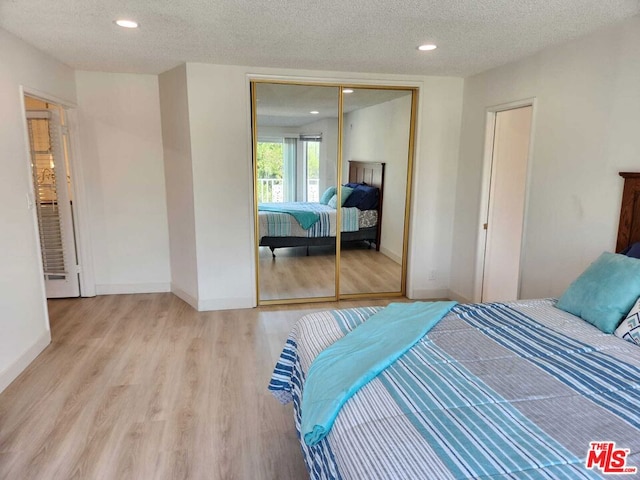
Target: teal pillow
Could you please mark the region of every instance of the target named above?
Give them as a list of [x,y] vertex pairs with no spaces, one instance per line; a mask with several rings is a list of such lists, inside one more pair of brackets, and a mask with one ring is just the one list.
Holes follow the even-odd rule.
[[341,206],[344,206],[345,203],[348,198],[354,190],[354,188],[343,186],[341,188]]
[[630,310],[640,295],[640,260],[622,255],[605,252],[593,263],[571,284],[558,301],[556,307],[580,317],[606,333],[612,333]]
[[327,205],[328,204],[330,199],[335,195],[337,190],[335,186],[334,186],[327,188],[320,198],[320,203]]
[[[353,188],[342,186],[341,189],[341,206],[343,206],[347,199],[351,194],[354,190]],[[334,195],[332,195],[327,203],[328,206],[332,208],[336,208],[337,204],[337,195],[334,190]],[[329,187],[332,188],[336,191],[336,187]],[[324,193],[322,197],[324,199]],[[322,200],[321,198],[321,203],[323,203]]]

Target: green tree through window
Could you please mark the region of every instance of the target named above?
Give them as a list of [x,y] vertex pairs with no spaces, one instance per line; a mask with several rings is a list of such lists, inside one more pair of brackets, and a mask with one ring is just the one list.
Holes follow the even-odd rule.
[[282,142],[266,141],[262,141],[257,143],[257,170],[258,202],[282,202],[284,199],[283,185],[284,171],[284,147]]
[[258,142],[257,149],[257,156],[258,178],[263,179],[283,179],[283,146],[281,142]]

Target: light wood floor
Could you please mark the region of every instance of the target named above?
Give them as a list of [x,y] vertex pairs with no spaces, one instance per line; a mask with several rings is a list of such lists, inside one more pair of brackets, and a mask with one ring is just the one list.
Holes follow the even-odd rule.
[[364,305],[385,305],[388,301],[363,301],[199,313],[171,294],[102,296],[88,299],[54,300],[49,302],[53,342],[0,396],[0,479],[226,479],[308,479],[294,428],[291,405],[282,406],[266,390],[273,367],[289,331],[299,317],[312,311]]
[[[265,247],[260,247],[260,290],[259,295],[261,300],[269,300],[299,298],[326,297],[335,295],[335,250],[331,247],[311,247],[307,256],[305,247],[276,249],[276,256],[274,260],[269,249]],[[341,250],[341,265],[340,294],[360,293],[399,292],[401,287],[402,266],[374,249],[347,247]]]

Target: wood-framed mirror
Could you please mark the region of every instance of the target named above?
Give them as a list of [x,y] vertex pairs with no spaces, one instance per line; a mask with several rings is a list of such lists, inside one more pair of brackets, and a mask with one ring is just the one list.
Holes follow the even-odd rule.
[[413,88],[357,86],[294,83],[262,80],[251,81],[257,275],[258,304],[337,300],[343,298],[405,295],[405,286],[409,206],[417,90]]

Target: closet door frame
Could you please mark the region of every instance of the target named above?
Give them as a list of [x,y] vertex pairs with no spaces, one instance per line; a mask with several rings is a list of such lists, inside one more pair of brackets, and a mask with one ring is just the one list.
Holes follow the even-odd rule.
[[[422,82],[364,81],[355,81],[351,79],[312,79],[305,77],[289,77],[255,74],[248,74],[246,78],[250,99],[249,107],[251,138],[251,159],[253,190],[254,244],[254,257],[256,300],[258,306],[309,303],[332,302],[340,300],[347,300],[404,297],[407,290],[407,280],[409,241],[413,179],[413,164],[417,149],[416,137],[417,133],[417,115]],[[256,106],[256,85],[261,83],[273,84],[326,87],[337,88],[339,92],[338,101],[338,132],[336,185],[342,185],[343,155],[343,89],[406,90],[412,92],[410,119],[410,128],[408,150],[404,218],[403,245],[401,273],[401,290],[397,292],[387,292],[340,294],[340,252],[342,214],[341,209],[337,209],[336,216],[335,268],[334,295],[330,296],[264,300],[260,300],[259,230],[257,176],[257,166],[256,157],[258,138]]]
[[[338,299],[343,300],[386,298],[402,297],[406,295],[407,287],[409,240],[411,217],[411,209],[413,182],[413,166],[415,157],[416,145],[417,117],[420,87],[409,84],[400,84],[396,85],[385,82],[381,84],[370,84],[348,83],[341,84],[341,89],[395,90],[405,90],[411,93],[411,102],[409,124],[409,135],[407,149],[407,168],[405,184],[405,196],[401,266],[400,291],[361,293],[344,293],[340,294],[340,290],[337,291]],[[341,171],[343,164],[342,138],[343,130],[340,129],[340,167]],[[340,115],[342,119],[343,112],[341,107]],[[336,272],[339,276],[340,271]]]
[[[335,271],[334,280],[334,294],[329,296],[260,300],[260,274],[258,196],[258,173],[257,158],[258,134],[256,109],[257,101],[255,84],[273,84],[299,86],[309,86],[335,88],[336,93],[340,93],[340,84],[328,83],[320,81],[316,82],[305,80],[293,80],[267,77],[255,78],[249,75],[248,79],[251,102],[250,107],[252,150],[251,158],[253,190],[254,248],[255,282],[257,306],[324,302],[337,301],[338,284],[339,280],[339,250],[338,246],[340,229],[336,227],[336,242],[334,267]],[[338,95],[338,140],[336,162],[336,184],[341,180],[340,173],[341,157],[340,144],[342,135],[340,131],[342,121],[340,117],[341,111],[341,95]],[[336,221],[336,226],[341,225],[341,211],[337,208]]]

